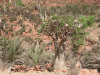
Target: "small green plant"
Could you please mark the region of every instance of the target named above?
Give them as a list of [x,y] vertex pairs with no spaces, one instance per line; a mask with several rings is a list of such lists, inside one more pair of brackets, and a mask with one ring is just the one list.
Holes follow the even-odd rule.
[[43,42],[42,46],[39,46],[39,43],[37,41],[36,46],[34,43],[32,50],[29,51],[29,57],[34,60],[32,61],[34,62],[36,66],[38,64],[39,60],[41,60],[42,57],[41,57],[43,53],[44,47],[45,49],[45,44]]
[[100,54],[98,53],[97,53],[98,57]]
[[98,10],[98,7],[94,5],[82,4],[78,4],[66,3],[66,7],[61,8],[61,13],[66,14],[71,14],[75,16],[80,15],[80,14],[83,15],[96,15],[95,11]]
[[55,8],[57,7],[52,6],[50,9],[51,14],[55,14],[57,9]]
[[20,19],[17,24],[22,24],[24,22]]
[[23,5],[22,0],[16,0],[17,3],[15,4],[18,6],[24,6],[24,3]]
[[8,30],[5,30],[5,35],[7,35],[8,34]]
[[42,42],[42,39],[38,38],[35,38],[36,41],[41,42]]
[[41,34],[39,33],[38,31],[37,35]]
[[22,34],[23,36],[23,32],[27,31],[26,30],[25,28],[21,28],[19,31],[21,36]]
[[33,38],[32,38],[29,36],[25,36],[24,40],[27,42],[32,43],[33,43]]
[[32,30],[30,26],[29,31],[31,34],[32,32]]
[[8,8],[11,4],[12,3],[7,3]]
[[37,3],[31,3],[30,6],[34,7],[36,4]]
[[53,71],[53,68],[49,67],[46,69],[50,72]]
[[21,27],[24,28],[25,28],[25,25],[24,24],[20,24]]
[[1,9],[4,10],[4,7],[2,5]]
[[100,24],[97,26],[100,27]]
[[10,22],[16,21],[18,19],[14,17],[11,17],[10,20]]
[[41,0],[44,2],[46,2],[46,0]]
[[0,17],[2,15],[0,12]]
[[21,45],[23,41],[23,39],[19,40],[21,39],[18,37],[14,37],[12,41],[13,45],[12,45],[10,50],[9,48],[9,54],[8,52],[9,57],[8,55],[10,61],[13,62],[15,59],[17,54],[18,56],[20,54],[24,51],[21,49]]
[[9,31],[13,32],[13,24],[11,24],[9,30]]
[[7,20],[8,19],[3,18],[5,19],[2,19],[3,24],[5,24]]
[[100,35],[99,38],[100,40]]
[[89,54],[88,54],[85,56],[89,58]]

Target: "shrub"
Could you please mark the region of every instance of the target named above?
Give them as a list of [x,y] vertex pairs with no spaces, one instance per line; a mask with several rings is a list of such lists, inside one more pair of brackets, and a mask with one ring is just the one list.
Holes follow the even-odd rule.
[[33,43],[33,38],[32,38],[29,36],[25,36],[25,38],[24,38],[26,42]]
[[36,42],[36,45],[34,42],[31,47],[27,46],[26,48],[27,48],[29,52],[28,51],[28,55],[25,56],[27,62],[25,63],[32,66],[39,65],[45,65],[47,63],[51,63],[52,61],[53,58],[54,60],[54,54],[53,56],[51,52],[51,54],[44,51],[46,47],[46,44],[44,43],[39,44],[39,42]]
[[17,0],[17,1],[16,5],[19,6],[24,6],[24,3],[23,5],[22,0]]
[[11,24],[9,30],[9,31],[13,32],[13,24]]
[[22,24],[23,22],[24,21],[20,19],[17,24]]
[[3,18],[5,19],[2,19],[2,23],[5,24],[7,20],[8,19]]
[[30,26],[29,31],[29,33],[32,33],[32,30]]
[[20,41],[19,37],[14,37],[13,40],[11,40],[8,38],[2,37],[0,40],[0,45],[2,49],[2,53],[3,51],[2,55],[2,59],[5,61],[12,62],[16,59],[16,55],[18,55],[22,52],[21,47],[22,46],[20,46],[23,40],[22,38]]
[[44,47],[45,49],[45,44],[43,42],[42,46],[39,46],[39,45],[38,41],[36,45],[34,44],[31,50],[29,50],[29,59],[30,57],[33,61],[35,65],[37,65],[39,61],[39,59],[40,61],[42,57],[41,56],[43,53]]
[[82,4],[78,4],[66,3],[66,7],[61,8],[60,14],[61,13],[65,14],[63,15],[70,14],[74,15],[74,16],[82,14],[80,15],[96,15],[95,11],[99,9],[100,8],[95,5]]
[[100,27],[100,24],[97,26]]
[[25,32],[26,31],[25,28],[21,28],[20,31],[19,29],[20,35],[22,35],[24,31]]
[[11,17],[10,20],[10,22],[16,21],[18,19],[14,17]]
[[30,6],[34,7],[35,5],[36,7],[36,3],[31,3]]
[[50,8],[50,13],[52,14],[56,14],[56,12],[57,8],[53,6]]

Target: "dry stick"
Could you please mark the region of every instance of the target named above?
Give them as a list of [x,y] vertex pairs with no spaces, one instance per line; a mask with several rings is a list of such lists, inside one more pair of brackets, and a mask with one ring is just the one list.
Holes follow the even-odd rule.
[[10,3],[13,1],[9,0],[9,4]]
[[0,17],[0,22],[2,22],[1,19]]
[[47,19],[46,9],[45,11],[45,16]]
[[97,51],[99,51],[99,44],[100,44],[98,39],[97,46]]
[[15,5],[16,7],[16,1],[14,1]]
[[40,0],[38,0],[38,10],[40,10],[40,17],[42,20],[43,23],[44,21],[44,16],[42,16],[41,11],[40,4]]
[[5,0],[4,1],[4,17],[5,15]]
[[[85,36],[84,38],[84,45],[85,43]],[[85,49],[85,44],[84,46],[84,51]]]
[[38,9],[41,10],[40,7],[40,0],[38,0]]

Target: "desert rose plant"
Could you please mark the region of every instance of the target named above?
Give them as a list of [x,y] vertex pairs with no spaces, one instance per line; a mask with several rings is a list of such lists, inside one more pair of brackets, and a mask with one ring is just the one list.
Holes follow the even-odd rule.
[[46,21],[44,21],[41,25],[40,32],[42,32],[48,36],[52,37],[54,43],[55,49],[55,59],[53,63],[53,69],[56,70],[60,70],[67,69],[66,65],[64,64],[66,64],[64,60],[65,57],[64,54],[66,41],[70,40],[68,39],[72,40],[72,42],[74,46],[78,46],[83,44],[84,36],[86,36],[87,33],[83,30],[88,27],[93,25],[94,21],[94,16],[91,16],[87,17],[81,16],[81,17],[77,19],[74,17],[68,16],[52,15],[52,17]]

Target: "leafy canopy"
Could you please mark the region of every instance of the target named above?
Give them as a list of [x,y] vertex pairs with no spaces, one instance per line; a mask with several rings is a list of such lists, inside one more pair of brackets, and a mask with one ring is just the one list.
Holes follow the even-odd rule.
[[89,34],[84,31],[85,28],[93,26],[93,25],[95,21],[94,16],[90,16],[86,17],[85,16],[81,16],[77,19],[74,18],[76,17],[72,17],[68,15],[66,16],[56,15],[52,15],[52,17],[46,21],[44,21],[41,25],[40,32],[44,32],[46,35],[51,36],[54,40],[58,40],[58,38],[63,39],[65,38],[66,40],[69,36],[71,38],[73,43],[77,45],[83,45],[84,36],[88,35],[86,34]]

